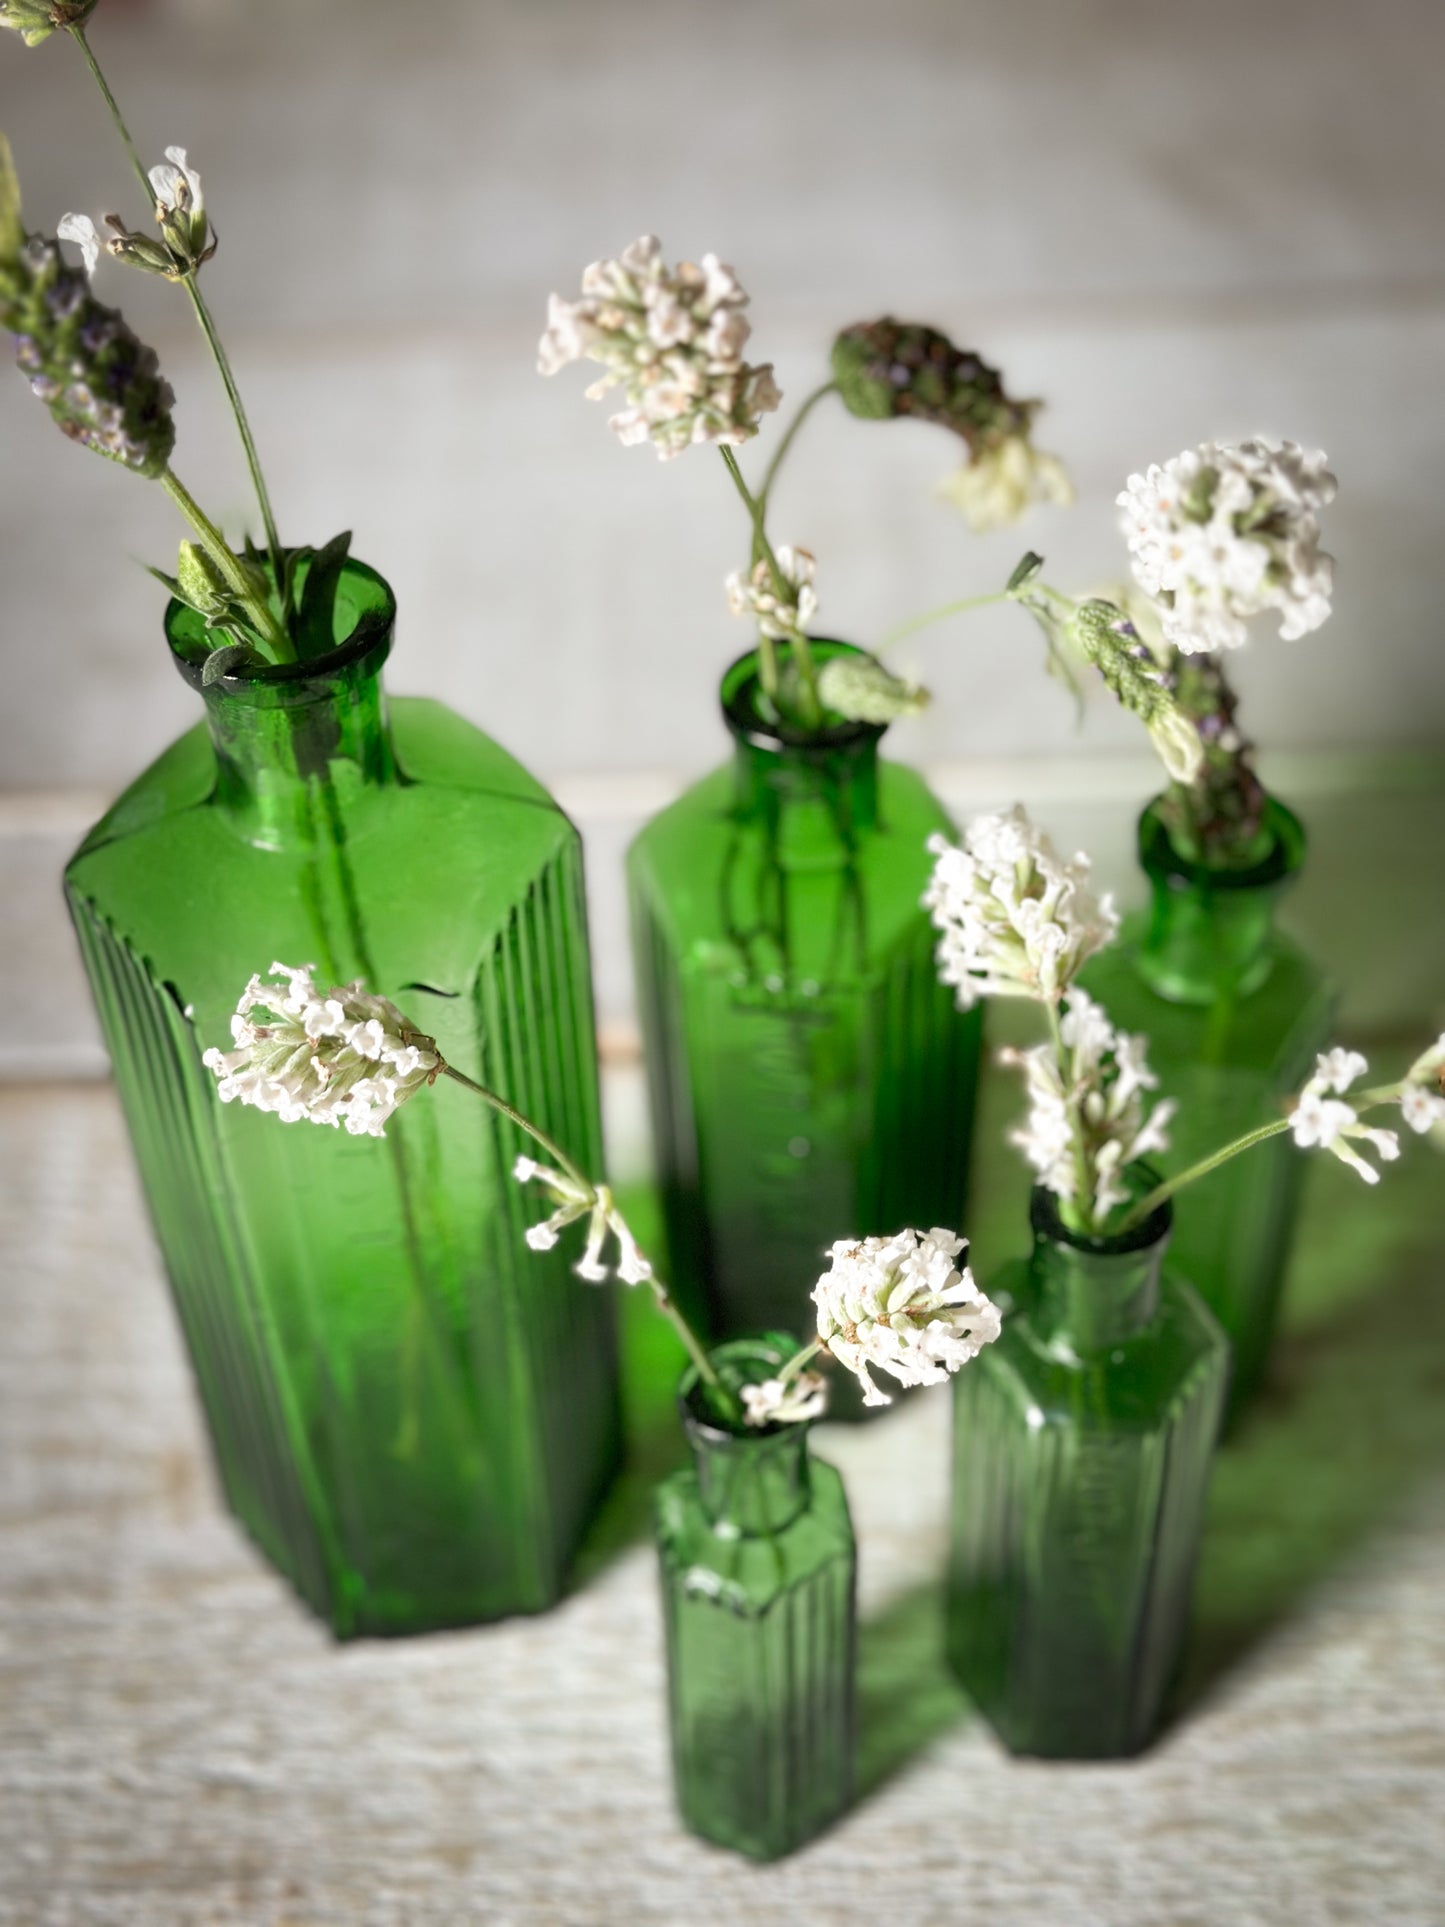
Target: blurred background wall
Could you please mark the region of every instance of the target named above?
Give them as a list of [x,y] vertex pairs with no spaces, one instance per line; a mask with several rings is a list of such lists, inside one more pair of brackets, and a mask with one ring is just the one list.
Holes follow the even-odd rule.
[[[872,429],[823,410],[777,495],[773,532],[819,556],[820,627],[865,642],[931,603],[998,586],[1026,544],[1076,588],[1123,572],[1113,499],[1129,471],[1209,436],[1282,435],[1328,450],[1341,483],[1326,535],[1339,567],[1336,616],[1318,635],[1285,645],[1264,625],[1238,671],[1267,778],[1309,818],[1314,852],[1295,918],[1348,982],[1347,1018],[1358,1035],[1445,1017],[1445,680],[1441,636],[1445,479],[1444,10],[1436,0],[1215,0],[1207,8],[1145,0],[728,0],[102,0],[91,31],[148,162],[178,142],[202,170],[221,243],[207,285],[240,377],[288,540],[321,541],[343,526],[398,590],[402,617],[390,686],[444,697],[550,779],[587,834],[603,1034],[625,1057],[632,1016],[620,886],[621,849],[647,814],[725,751],[714,699],[717,672],[749,639],[724,609],[722,577],[743,558],[743,523],[719,460],[701,449],[670,465],[617,445],[576,369],[543,383],[533,366],[548,290],[574,294],[581,266],[651,228],[674,255],[719,251],[753,294],[754,343],[794,398],[818,380],[836,327],[887,310],[935,322],[1000,364],[1013,391],[1047,398],[1038,438],[1072,467],[1080,503],[979,540],[932,491],[955,457],[949,437],[907,423]],[[56,889],[60,863],[96,811],[196,713],[159,638],[160,593],[134,559],[170,565],[180,530],[159,492],[63,443],[18,376],[0,377],[0,900],[5,906],[0,1075],[97,1075],[104,1066]],[[893,732],[895,754],[925,763],[958,811],[1019,799],[1128,888],[1132,818],[1157,775],[1133,722],[1096,702],[1081,731],[1025,617],[1008,609],[920,636],[904,654],[938,696],[930,714]],[[31,225],[51,229],[67,209],[144,213],[78,55],[59,37],[34,51],[0,45],[0,121],[15,146]],[[234,532],[249,512],[242,468],[179,294],[105,263],[98,286],[158,348],[179,396],[177,472]]]

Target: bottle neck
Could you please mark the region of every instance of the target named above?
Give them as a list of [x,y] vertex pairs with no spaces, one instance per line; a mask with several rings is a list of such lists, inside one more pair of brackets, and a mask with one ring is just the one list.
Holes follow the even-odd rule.
[[1263,984],[1273,964],[1276,944],[1275,920],[1279,902],[1300,868],[1306,842],[1301,824],[1284,806],[1270,798],[1265,809],[1265,852],[1244,868],[1188,860],[1177,854],[1155,805],[1145,810],[1139,823],[1139,856],[1151,887],[1149,918],[1138,952],[1139,971],[1158,994],[1173,1002],[1205,1004],[1249,995]]
[[[348,559],[334,588],[331,647],[292,664],[252,667],[207,683],[203,673],[214,642],[198,614],[174,601],[166,613],[166,632],[179,671],[203,697],[217,769],[214,803],[246,839],[267,849],[304,848],[339,840],[347,807],[396,776],[380,674],[394,634],[395,602],[385,581],[364,565]],[[303,558],[296,581],[304,586],[309,565]]]
[[[804,737],[769,720],[755,651],[734,663],[724,677],[721,694],[724,718],[735,740],[735,809],[740,820],[762,825],[770,840],[774,860],[784,869],[822,869],[838,867],[850,861],[859,837],[874,828],[877,815],[878,745],[884,732],[883,725],[836,722]],[[819,639],[812,646],[818,666],[836,656],[861,654],[850,645]]]
[[1030,1266],[1032,1291],[1031,1324],[1051,1349],[1066,1357],[1086,1359],[1117,1345],[1152,1322],[1158,1310],[1162,1264],[1173,1216],[1167,1203],[1134,1231],[1121,1238],[1091,1238],[1069,1232],[1060,1221],[1052,1194],[1037,1188],[1031,1203],[1034,1243]]
[[[811,1494],[806,1423],[729,1431],[709,1418],[703,1409],[695,1370],[683,1380],[679,1403],[697,1477],[700,1502],[716,1533],[725,1538],[769,1537],[786,1528],[808,1507]],[[797,1349],[796,1342],[778,1333],[761,1338],[735,1341],[712,1349],[709,1355],[724,1382],[736,1393],[741,1386],[775,1377],[785,1359]]]
[[[216,802],[248,840],[268,848],[298,848],[335,837],[336,815],[365,792],[392,781],[395,770],[378,662],[352,664],[337,674],[277,690],[234,692],[218,682],[205,691],[207,722],[217,764]],[[257,694],[281,696],[281,700],[257,700]]]

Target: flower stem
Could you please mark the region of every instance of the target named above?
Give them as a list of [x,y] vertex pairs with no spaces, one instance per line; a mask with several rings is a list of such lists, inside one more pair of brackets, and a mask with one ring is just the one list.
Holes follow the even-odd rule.
[[[551,1137],[497,1093],[485,1087],[443,1060],[440,1065],[441,1072],[485,1101],[492,1108],[509,1119],[553,1159],[564,1175],[583,1191],[596,1197],[596,1187]],[[742,1414],[734,1395],[723,1385],[705,1349],[673,1299],[666,1283],[653,1271],[648,1279],[657,1308],[672,1324],[700,1378],[708,1385],[709,1391],[734,1421]]]
[[908,620],[891,630],[878,645],[874,653],[878,654],[909,636],[939,621],[979,608],[1014,598],[1008,590],[972,596],[934,608]]
[[224,579],[236,600],[245,610],[258,633],[273,651],[275,662],[284,663],[296,660],[294,646],[289,635],[263,597],[258,595],[254,584],[219,530],[208,518],[171,469],[167,468],[159,477],[162,486],[195,531],[201,546]]
[[1283,1118],[1258,1128],[1196,1163],[1174,1177],[1162,1182],[1133,1205],[1116,1224],[1112,1235],[1121,1235],[1136,1227],[1183,1187],[1208,1174],[1240,1153],[1289,1129],[1291,1120]]
[[[285,579],[280,542],[268,493],[247,416],[230,365],[199,286],[195,268],[181,278],[220,375],[239,434],[262,517],[269,556],[278,594],[285,598]],[[148,203],[155,213],[157,205],[154,190],[117,102],[90,45],[82,23],[69,27],[101,94]]]
[[782,436],[765,471],[757,499],[761,510],[765,515],[770,492],[779,469],[804,423],[817,404],[838,389],[837,381],[829,380],[810,393],[799,406]]
[[269,558],[278,596],[283,600],[283,619],[289,619],[290,611],[282,549],[272,507],[251,428],[230,364],[206,302],[199,288],[197,271],[193,268],[182,280],[222,381],[242,445],[262,519]]
[[[763,497],[754,497],[747,485],[731,448],[721,444],[720,453],[749,515],[753,531],[753,557],[766,561],[775,594],[782,602],[788,598],[789,585],[766,534]],[[816,727],[821,721],[821,704],[818,696],[816,675],[808,637],[800,630],[794,630],[789,638],[801,690],[801,719],[806,727]],[[760,638],[760,654],[763,661],[765,691],[776,699],[777,683],[776,657],[769,663],[762,645],[767,644],[771,651],[771,638]],[[768,686],[769,670],[773,686]]]

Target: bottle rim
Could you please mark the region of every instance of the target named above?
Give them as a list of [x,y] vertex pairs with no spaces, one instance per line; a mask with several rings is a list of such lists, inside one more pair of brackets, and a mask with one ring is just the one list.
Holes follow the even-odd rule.
[[206,695],[244,696],[250,690],[302,694],[335,681],[352,667],[379,667],[390,652],[396,617],[396,600],[388,581],[368,565],[349,556],[341,569],[341,585],[352,590],[357,619],[348,636],[327,651],[299,662],[245,666],[203,687],[201,679],[205,662],[214,645],[207,641],[203,617],[174,597],[168,602],[163,619],[166,638],[179,673],[193,688]]
[[[768,723],[758,716],[753,705],[759,682],[760,651],[755,647],[736,658],[723,673],[719,694],[724,722],[735,739],[757,749],[772,752],[824,752],[861,748],[879,742],[889,725],[849,720],[810,732],[780,723]],[[858,646],[832,638],[809,637],[814,659],[820,663],[846,656],[860,657],[868,653]]]

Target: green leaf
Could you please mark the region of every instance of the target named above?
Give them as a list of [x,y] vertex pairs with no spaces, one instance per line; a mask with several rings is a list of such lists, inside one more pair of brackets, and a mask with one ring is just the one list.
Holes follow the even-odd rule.
[[1038,576],[1044,566],[1044,558],[1036,553],[1029,550],[1020,560],[1009,579],[1005,593],[1012,593],[1023,587]]
[[334,620],[336,594],[349,550],[352,532],[346,531],[335,537],[313,556],[304,587],[294,629],[294,639],[298,660],[304,661],[326,653],[335,645]]
[[202,670],[202,688],[208,687],[232,673],[236,667],[260,661],[255,650],[250,644],[233,642],[213,650],[208,656]]
[[148,572],[165,587],[172,598],[185,602],[186,598],[183,593],[178,579],[151,565],[143,565]]
[[24,241],[25,233],[22,219],[20,191],[10,146],[4,135],[0,133],[0,262],[14,259],[19,253]]

